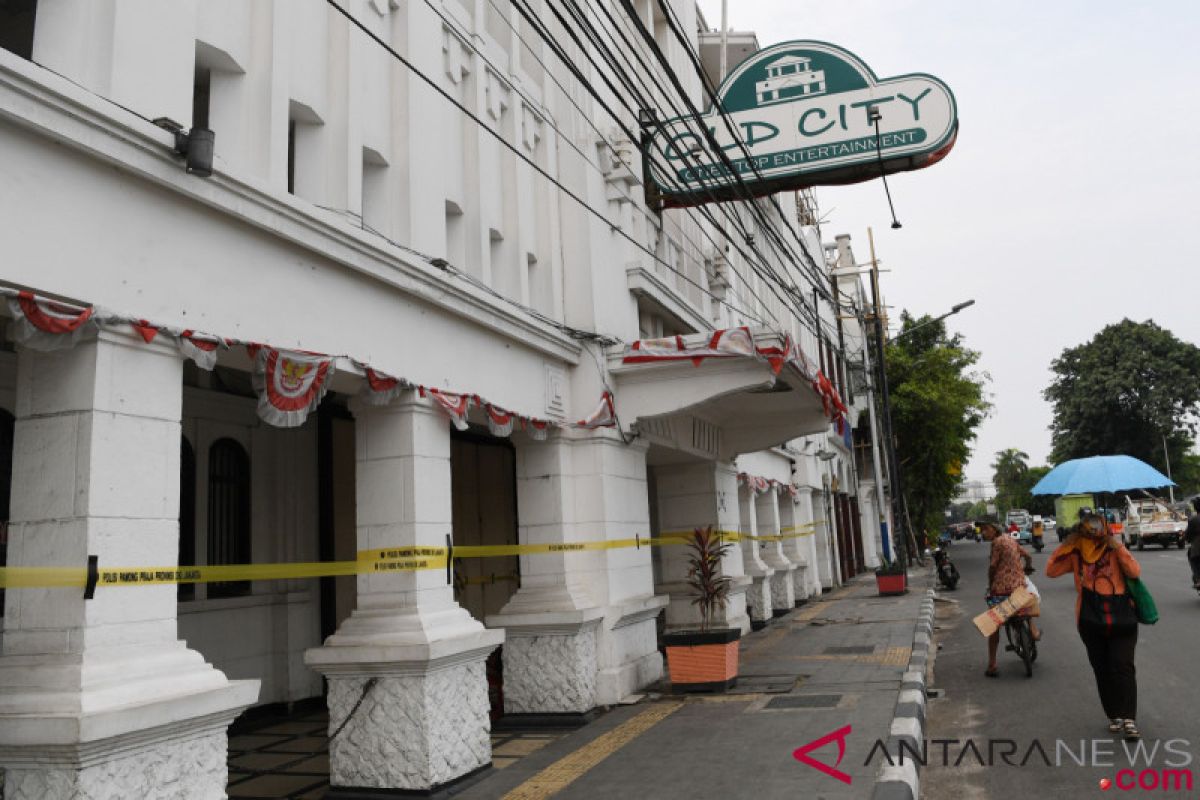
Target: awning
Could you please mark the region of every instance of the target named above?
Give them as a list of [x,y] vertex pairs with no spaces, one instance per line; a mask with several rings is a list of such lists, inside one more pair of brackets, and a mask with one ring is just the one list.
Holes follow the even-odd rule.
[[740,328],[682,337],[640,341],[609,357],[617,413],[624,425],[636,424],[638,431],[656,444],[672,446],[697,456],[727,460],[739,454],[766,449],[798,437],[826,431],[841,402],[829,384],[788,336]]

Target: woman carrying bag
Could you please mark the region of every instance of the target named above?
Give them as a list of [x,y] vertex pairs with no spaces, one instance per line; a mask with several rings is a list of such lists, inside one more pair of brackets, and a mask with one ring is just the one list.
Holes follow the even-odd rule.
[[1123,733],[1126,739],[1141,738],[1136,724],[1137,700],[1135,661],[1139,616],[1131,591],[1133,587],[1126,579],[1137,579],[1140,575],[1140,566],[1118,537],[1109,536],[1104,518],[1088,509],[1080,511],[1080,522],[1075,531],[1058,547],[1047,563],[1046,573],[1051,579],[1072,572],[1077,590],[1076,616],[1078,629],[1094,673],[1103,709],[1110,721],[1108,729],[1113,733]]

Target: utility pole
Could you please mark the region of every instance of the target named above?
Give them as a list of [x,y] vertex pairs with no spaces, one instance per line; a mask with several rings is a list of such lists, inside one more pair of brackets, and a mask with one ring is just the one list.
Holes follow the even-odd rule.
[[[872,229],[868,227],[868,237],[870,250],[872,302],[874,310],[874,337],[876,349],[883,416],[884,435],[888,460],[888,470],[891,483],[891,504],[893,527],[899,527],[901,518],[900,501],[902,486],[895,450],[890,401],[890,395],[886,371],[884,346],[885,339],[882,308],[879,295],[879,274]],[[908,560],[907,534],[903,534],[895,537],[896,551],[896,560],[902,566],[907,566]]]
[[[1167,437],[1163,433],[1162,438],[1167,474],[1168,479],[1173,480],[1171,473],[1171,466],[1169,456],[1169,452],[1167,444]],[[1173,505],[1175,501],[1173,491],[1173,485],[1168,486],[1170,502]]]

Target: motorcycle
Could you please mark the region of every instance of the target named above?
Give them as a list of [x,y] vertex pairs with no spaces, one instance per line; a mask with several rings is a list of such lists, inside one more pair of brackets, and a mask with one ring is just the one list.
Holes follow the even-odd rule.
[[1031,543],[1036,552],[1041,553],[1044,547],[1044,527],[1041,522],[1035,522],[1032,528],[1031,535]]
[[941,585],[948,590],[954,590],[960,578],[959,572],[950,559],[948,554],[943,548],[935,548],[933,553],[938,579]]

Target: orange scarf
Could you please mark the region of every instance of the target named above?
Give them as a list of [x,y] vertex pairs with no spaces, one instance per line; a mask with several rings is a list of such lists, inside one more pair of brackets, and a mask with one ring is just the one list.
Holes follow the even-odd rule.
[[1076,537],[1073,548],[1081,557],[1085,563],[1094,564],[1108,551],[1108,543],[1107,538],[1102,531],[1084,533]]

